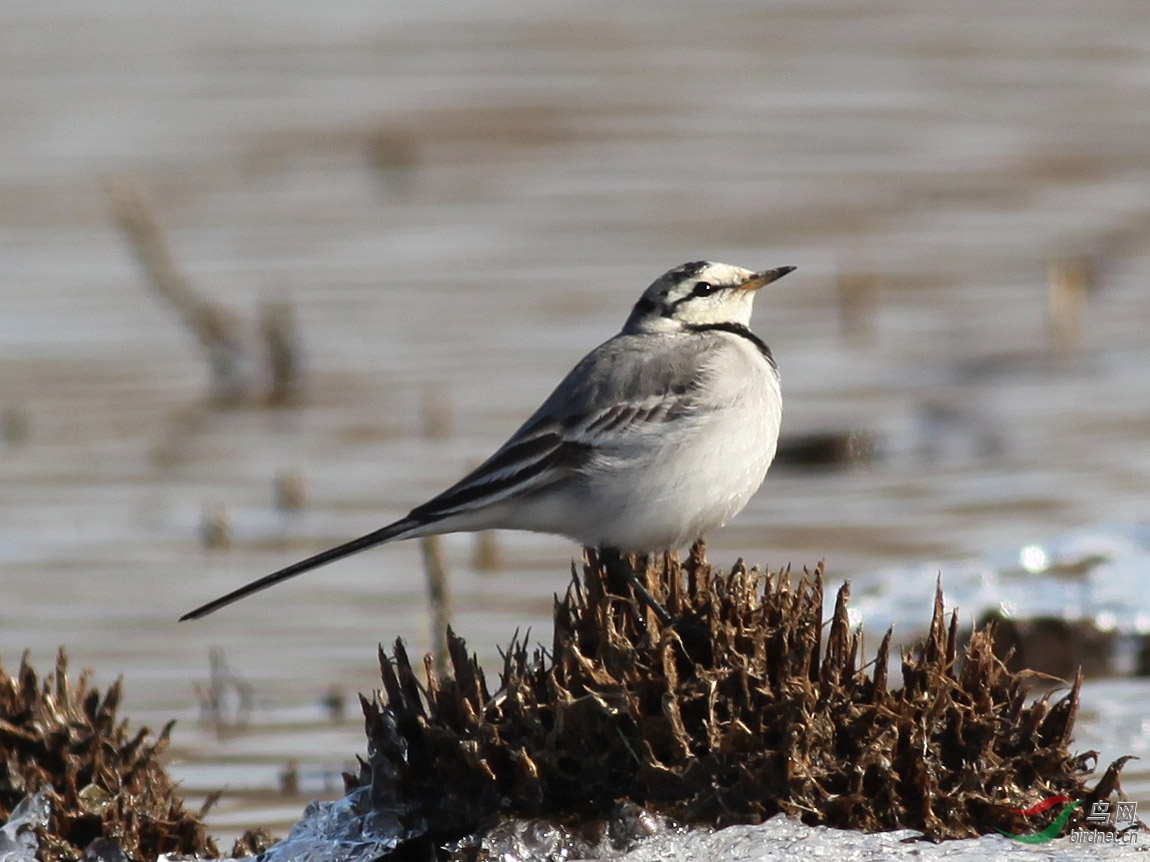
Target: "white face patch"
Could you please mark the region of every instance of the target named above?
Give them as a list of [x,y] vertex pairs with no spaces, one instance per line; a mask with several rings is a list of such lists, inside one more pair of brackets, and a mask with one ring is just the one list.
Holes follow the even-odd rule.
[[681,266],[667,273],[650,286],[637,305],[630,321],[633,325],[648,331],[677,329],[681,327],[725,323],[749,326],[755,291],[738,289],[755,274],[752,270],[721,263],[701,262]]

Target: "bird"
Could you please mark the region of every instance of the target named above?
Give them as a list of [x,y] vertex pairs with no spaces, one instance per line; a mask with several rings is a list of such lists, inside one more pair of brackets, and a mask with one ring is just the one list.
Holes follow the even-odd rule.
[[778,366],[767,344],[749,328],[756,291],[795,270],[792,265],[757,271],[709,260],[678,265],[655,280],[634,305],[620,332],[591,351],[565,377],[546,400],[502,446],[464,478],[393,523],[266,575],[185,614],[180,620],[197,619],[280,582],[379,544],[452,532],[512,529],[564,535],[586,546],[626,555],[675,550],[720,526],[742,510],[763,482],[776,451],[783,411]]

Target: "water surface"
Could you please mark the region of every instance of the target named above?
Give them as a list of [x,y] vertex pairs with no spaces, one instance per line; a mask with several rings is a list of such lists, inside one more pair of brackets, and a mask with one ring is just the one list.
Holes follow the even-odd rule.
[[[755,322],[783,368],[787,434],[859,429],[875,436],[882,458],[845,471],[775,471],[741,517],[708,540],[715,562],[826,563],[833,578],[1000,552],[1087,525],[1144,521],[1150,514],[1150,243],[1150,29],[1142,2],[797,3],[710,7],[705,17],[676,4],[319,4],[254,2],[228,7],[7,3],[0,12],[0,296],[0,397],[8,440],[0,446],[0,655],[10,669],[26,647],[46,670],[59,643],[103,682],[125,675],[127,714],[154,727],[178,716],[173,768],[191,794],[229,786],[213,823],[222,835],[256,824],[284,829],[363,745],[353,695],[375,685],[374,645],[401,636],[423,650],[429,629],[418,546],[410,542],[365,554],[193,624],[174,625],[178,614],[249,579],[404,514],[494,449],[584,352],[615,332],[643,286],[674,264],[704,257],[758,268],[793,263],[800,270],[760,296]],[[290,300],[306,347],[307,395],[296,409],[213,409],[197,344],[148,285],[110,216],[108,186],[128,176],[145,188],[181,268],[199,289],[253,321],[262,300]],[[552,594],[565,588],[573,546],[558,538],[500,534],[501,571],[476,572],[471,537],[447,538],[457,626],[488,664],[517,627],[545,632]],[[1130,682],[1087,687],[1084,737],[1110,757],[1147,746],[1143,711],[1106,723],[1112,705],[1146,702]],[[200,723],[194,686],[206,684],[212,646],[254,690],[249,730],[218,733]],[[1066,257],[1089,267],[1094,285],[1074,343],[1055,351],[1047,325],[1047,266]],[[844,333],[840,291],[858,283],[878,285],[874,307]],[[288,515],[274,507],[274,478],[287,470],[303,477],[306,507]],[[199,542],[205,510],[228,514],[232,547],[210,551]],[[429,398],[449,414],[452,433],[430,440],[424,432]],[[319,701],[334,688],[348,699],[347,720],[333,725]],[[300,794],[276,791],[289,760],[298,762]]]

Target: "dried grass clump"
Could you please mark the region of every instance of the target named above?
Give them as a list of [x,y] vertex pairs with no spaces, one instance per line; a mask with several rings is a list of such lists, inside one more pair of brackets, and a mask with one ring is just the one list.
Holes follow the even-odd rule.
[[[408,833],[443,841],[510,816],[598,819],[627,799],[686,823],[756,823],[780,811],[812,823],[874,831],[913,827],[938,840],[993,832],[1030,833],[1047,825],[1016,813],[1051,795],[1089,802],[1113,792],[1117,770],[1092,793],[1084,785],[1087,763],[1067,750],[1079,701],[1080,679],[1053,704],[1048,695],[1028,703],[1027,686],[994,655],[990,631],[976,632],[959,656],[956,614],[946,621],[939,593],[926,641],[902,659],[902,689],[888,690],[887,671],[891,632],[882,639],[874,663],[864,664],[861,635],[847,624],[848,586],[842,587],[830,625],[824,629],[821,566],[793,587],[787,572],[767,576],[737,563],[729,575],[714,574],[699,545],[682,564],[672,555],[655,565],[586,553],[582,575],[555,606],[553,648],[533,652],[517,637],[505,653],[499,691],[491,694],[481,669],[454,633],[448,638],[453,678],[440,680],[428,665],[420,680],[400,642],[381,666],[386,703],[363,701],[373,756],[349,785],[372,783],[373,803],[397,816]],[[678,621],[666,627],[638,601],[620,572],[628,564]],[[1091,809],[1087,803],[1074,812],[1071,828]]]
[[51,784],[49,824],[40,832],[38,857],[45,862],[76,859],[97,839],[112,840],[131,860],[154,860],[160,853],[219,855],[199,816],[185,810],[175,785],[160,763],[160,755],[168,744],[171,722],[153,740],[145,727],[130,735],[126,721],[119,721],[115,715],[122,695],[119,680],[103,695],[90,685],[86,672],[73,684],[68,680],[66,653],[59,651],[55,671],[41,685],[25,654],[15,678],[0,665],[0,822],[4,822],[23,797]]

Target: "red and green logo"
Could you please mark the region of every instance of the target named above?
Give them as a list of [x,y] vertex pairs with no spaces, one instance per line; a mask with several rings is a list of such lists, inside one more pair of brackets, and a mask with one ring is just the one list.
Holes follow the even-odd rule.
[[1016,835],[997,829],[1002,834],[1011,839],[1028,844],[1042,844],[1050,841],[1057,837],[1074,810],[1080,806],[1081,801],[1071,801],[1069,797],[1063,796],[1054,796],[1044,799],[1030,808],[1013,810],[1014,813],[1024,816],[1029,816],[1041,813],[1061,803],[1070,803],[1061,810],[1053,822],[1040,832],[1028,835]]

